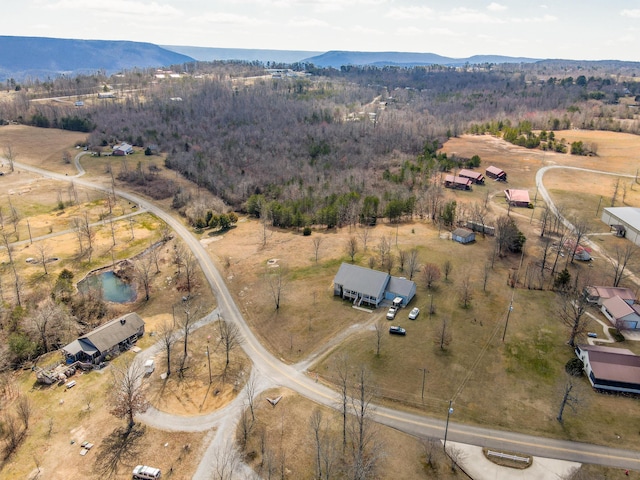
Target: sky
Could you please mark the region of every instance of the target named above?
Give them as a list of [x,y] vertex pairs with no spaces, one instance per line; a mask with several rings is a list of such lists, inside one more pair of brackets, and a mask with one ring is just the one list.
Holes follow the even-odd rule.
[[610,59],[640,61],[640,0],[501,0],[495,1],[453,0],[139,0],[20,0],[3,2],[1,35],[87,39],[143,41],[163,45],[315,51],[322,52],[331,50],[424,52],[459,58],[480,54],[585,60]]

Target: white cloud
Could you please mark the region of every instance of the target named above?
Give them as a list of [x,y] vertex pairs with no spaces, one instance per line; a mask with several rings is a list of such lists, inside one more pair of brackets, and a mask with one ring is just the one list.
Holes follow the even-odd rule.
[[509,20],[514,23],[549,23],[558,21],[558,18],[552,15],[545,15],[541,17],[521,18],[516,17]]
[[479,12],[477,10],[460,7],[452,10],[448,13],[441,15],[440,20],[447,21],[453,23],[480,24],[489,24],[504,23],[502,20],[491,16],[485,13]]
[[209,23],[230,25],[251,26],[263,25],[267,22],[256,18],[241,15],[219,12],[209,12],[190,19],[190,23],[197,24]]
[[430,28],[428,31],[429,34],[437,36],[447,36],[451,37],[455,36],[459,36],[459,33],[456,32],[447,28],[441,27],[433,27],[435,28]]
[[508,7],[504,5],[499,4],[495,2],[492,2],[491,4],[487,6],[487,9],[491,11],[503,11],[507,9]]
[[171,5],[167,4],[162,4],[154,1],[149,2],[122,0],[112,0],[106,5],[102,3],[91,0],[59,0],[54,3],[43,3],[41,7],[50,10],[88,10],[101,11],[107,13],[117,13],[121,15],[142,15],[146,16],[153,15],[158,15],[175,16],[182,15],[182,12]]
[[399,7],[391,10],[385,15],[389,18],[398,19],[404,19],[427,18],[432,17],[433,14],[433,10],[427,7]]
[[411,26],[407,27],[403,27],[396,29],[396,35],[401,36],[410,37],[414,37],[419,36],[424,34],[423,30],[417,27]]
[[624,9],[619,13],[623,16],[633,18],[640,18],[640,9]]
[[288,21],[289,26],[296,27],[330,27],[330,25],[326,22],[315,18],[307,17],[294,17]]

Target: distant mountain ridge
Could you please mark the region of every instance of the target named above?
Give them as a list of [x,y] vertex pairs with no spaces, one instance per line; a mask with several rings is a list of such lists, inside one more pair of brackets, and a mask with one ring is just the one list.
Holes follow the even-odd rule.
[[[270,62],[289,64],[296,63],[311,63],[319,67],[338,68],[349,65],[393,66],[408,67],[427,65],[462,66],[466,64],[536,63],[579,65],[585,61],[541,59],[495,55],[476,55],[465,58],[455,58],[438,55],[433,53],[330,51],[323,53],[310,51],[199,47],[183,46],[162,46],[151,43],[124,41],[59,39],[61,38],[5,36],[0,36],[0,83],[12,78],[19,82],[27,78],[37,78],[44,79],[61,75],[91,74],[100,71],[112,74],[126,69],[160,67],[198,61],[228,60]],[[589,63],[603,66],[612,65],[618,68],[635,68],[637,63],[612,60],[603,60]]]
[[279,50],[257,49],[226,48],[162,45],[165,49],[190,56],[199,61],[231,60],[268,62],[285,63],[289,64],[299,62],[305,58],[319,55],[324,52],[317,51]]
[[28,76],[38,78],[54,77],[63,74],[93,73],[99,70],[104,70],[109,74],[136,67],[141,68],[158,67],[195,61],[186,55],[165,49],[157,45],[149,43],[125,41],[83,40],[35,37],[0,36],[0,82],[10,78],[21,80]]
[[341,51],[330,51],[320,55],[303,59],[304,62],[312,63],[319,67],[329,67],[338,68],[349,65],[393,66],[404,66],[435,65],[458,66],[466,64],[501,63],[532,63],[542,60],[525,57],[514,57],[495,55],[477,55],[465,58],[458,58],[446,57],[432,53],[392,52],[363,52]]

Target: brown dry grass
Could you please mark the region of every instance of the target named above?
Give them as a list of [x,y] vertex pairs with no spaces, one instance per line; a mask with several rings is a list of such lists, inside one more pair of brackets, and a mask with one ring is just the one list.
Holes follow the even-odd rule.
[[[486,294],[481,288],[481,271],[492,249],[492,240],[479,237],[475,245],[464,246],[453,243],[428,224],[418,221],[394,226],[379,224],[371,233],[368,251],[360,251],[355,261],[366,266],[382,236],[403,249],[418,248],[422,262],[430,261],[441,265],[447,259],[454,263],[450,282],[441,282],[433,292],[428,292],[418,279],[418,294],[414,302],[423,311],[416,322],[408,321],[403,310],[394,322],[407,328],[409,333],[406,338],[385,337],[380,358],[374,356],[374,332],[365,327],[342,344],[335,346],[337,352],[347,352],[354,362],[368,365],[376,377],[383,401],[443,417],[448,400],[456,395],[456,420],[503,428],[629,448],[637,433],[632,427],[640,418],[634,411],[634,399],[595,394],[587,389],[590,402],[577,416],[568,415],[562,429],[554,419],[557,402],[557,385],[562,383],[564,362],[573,356],[564,343],[567,334],[554,316],[554,294],[521,289],[515,290],[514,305],[505,344],[499,341],[512,291],[506,287],[507,276],[518,268],[519,258],[507,257],[499,261],[490,276]],[[261,246],[259,222],[243,219],[238,226],[222,235],[202,236],[248,321],[265,344],[284,361],[295,362],[315,352],[351,324],[367,324],[384,315],[383,310],[369,314],[357,311],[332,295],[332,280],[341,261],[346,261],[345,244],[349,236],[359,233],[348,229],[314,232],[311,238],[289,231],[272,231],[265,247]],[[616,171],[624,171],[633,160],[637,137],[595,132],[561,132],[558,137],[583,134],[582,141],[594,141],[589,135],[597,134],[600,157],[574,157],[521,149],[489,137],[463,137],[446,143],[444,150],[466,156],[480,154],[484,166],[493,164],[509,171],[509,187],[532,189],[535,172],[542,164],[559,163],[595,167],[596,161]],[[134,305],[153,330],[170,317],[171,305],[179,298],[164,279],[174,273],[167,257],[155,285],[152,302]],[[280,312],[276,312],[263,277],[270,259],[287,269],[289,281]],[[452,198],[469,206],[484,199],[487,190],[492,195],[491,210],[496,217],[506,211],[500,194],[505,185],[488,181],[487,187],[478,187],[472,192],[446,192]],[[528,240],[524,266],[537,252],[537,208],[532,219],[530,210],[512,210]],[[38,215],[51,215],[55,186],[39,187],[24,194],[36,195],[23,204],[46,205],[29,214],[36,224]],[[43,464],[57,466],[65,456],[69,433],[65,429],[64,434],[44,443],[55,449],[43,457]],[[456,292],[461,279],[469,275],[475,288],[471,309],[461,309]],[[434,342],[439,322],[446,317],[452,322],[453,342],[442,352]],[[558,184],[552,195],[564,195],[569,199],[585,190],[581,182],[561,183],[550,175],[549,180]],[[189,413],[196,412],[209,382],[202,380],[203,362],[198,360],[200,389],[194,391]],[[88,177],[106,179],[104,166],[108,159],[97,159],[89,164]],[[315,367],[323,381],[332,381],[331,353]],[[25,448],[12,461],[11,466],[27,473],[30,456]],[[428,370],[424,406],[420,398],[421,367]],[[59,423],[80,426],[84,424],[75,410]],[[315,263],[312,239],[322,237],[319,260]],[[433,295],[437,313],[428,321],[429,294]],[[156,230],[152,218],[134,236]],[[35,180],[23,172],[10,177],[24,179],[15,188]],[[81,468],[87,457],[79,457],[69,468]],[[605,275],[605,268],[596,263],[592,275]],[[589,267],[576,265],[571,272],[585,274]],[[68,251],[75,249],[70,236],[64,243]],[[140,345],[149,346],[153,340],[145,336]],[[113,420],[108,429],[104,421],[104,435],[116,424]],[[205,303],[213,300],[202,290]],[[178,388],[171,388],[171,395],[177,397]],[[102,263],[111,262],[101,252]],[[43,409],[52,404],[45,398]],[[139,157],[144,162],[159,160]],[[625,411],[624,417],[612,412]]]
[[[490,274],[486,292],[482,292],[482,269],[491,256],[493,240],[479,236],[475,245],[463,246],[441,237],[431,225],[416,221],[394,226],[380,224],[372,230],[368,252],[359,251],[355,262],[366,267],[381,237],[388,237],[402,249],[419,248],[421,262],[453,262],[450,282],[441,281],[435,291],[427,292],[418,276],[418,292],[413,304],[423,311],[416,322],[408,321],[404,310],[393,323],[407,328],[407,338],[384,336],[381,357],[375,357],[375,332],[365,326],[341,344],[314,368],[325,381],[333,381],[332,355],[343,352],[349,355],[353,363],[367,365],[374,374],[382,399],[442,417],[449,399],[455,396],[457,420],[494,427],[619,446],[618,435],[629,440],[636,434],[627,418],[613,416],[609,412],[632,409],[633,399],[595,394],[586,388],[590,402],[577,416],[569,416],[562,427],[555,420],[559,388],[565,380],[564,363],[574,355],[566,345],[567,331],[557,318],[555,293],[518,288],[515,292],[506,287],[508,276],[516,272],[521,258],[513,256],[500,259]],[[382,308],[372,314],[355,311],[350,305],[332,296],[332,280],[341,261],[349,261],[344,249],[348,237],[359,233],[348,229],[314,232],[310,238],[293,231],[272,231],[265,247],[261,246],[261,227],[257,221],[247,220],[211,243],[211,253],[226,273],[228,283],[246,317],[262,340],[278,356],[292,363],[304,358],[351,324],[369,324],[385,314]],[[528,188],[533,198],[534,173],[544,164],[566,164],[622,171],[633,160],[634,145],[640,146],[638,137],[610,133],[612,146],[599,145],[600,157],[577,157],[521,149],[490,137],[465,136],[446,143],[443,150],[465,156],[480,155],[484,166],[492,164],[508,170],[510,188]],[[537,210],[515,209],[511,210],[528,239],[522,270],[535,267],[535,258],[540,252]],[[501,183],[488,182],[486,187],[476,187],[473,192],[447,192],[448,196],[469,207],[491,193],[490,210],[494,217],[506,213]],[[280,311],[276,313],[268,288],[262,277],[270,258],[287,267],[289,281]],[[579,263],[569,267],[573,276],[607,278],[608,267],[602,262],[595,261],[592,267]],[[471,278],[474,294],[470,310],[460,307],[458,288],[463,277]],[[453,334],[452,344],[443,352],[435,341],[443,318],[448,318]],[[578,175],[575,181],[564,184],[568,198],[585,189]],[[501,339],[512,294],[515,302],[504,344]],[[424,407],[421,398],[421,368],[428,368]],[[319,262],[314,261],[312,238],[322,237]],[[427,316],[431,293],[437,311],[431,320]],[[613,147],[617,140],[626,148],[623,153]],[[588,134],[597,132],[584,132],[583,141],[594,141]],[[568,136],[570,132],[560,132],[557,137]]]
[[[254,429],[246,449],[250,465],[266,479],[267,473],[268,454],[262,455],[262,442],[264,437],[265,452],[270,452],[272,457],[271,464],[274,471],[272,475],[279,476],[283,460],[287,478],[304,479],[314,478],[313,473],[315,469],[315,444],[310,422],[311,413],[317,408],[322,414],[323,421],[327,423],[330,437],[336,442],[337,456],[341,458],[342,448],[342,420],[340,415],[334,410],[319,406],[287,389],[272,389],[261,394],[256,400]],[[376,436],[382,447],[377,478],[391,478],[399,480],[421,478],[458,479],[467,477],[460,473],[452,473],[449,462],[444,458],[441,447],[435,451],[433,468],[426,465],[424,445],[421,440],[390,428],[378,425],[376,429]],[[283,397],[276,406],[272,407],[265,399],[281,396]],[[335,468],[346,465],[338,463]],[[349,456],[348,450],[345,459]]]

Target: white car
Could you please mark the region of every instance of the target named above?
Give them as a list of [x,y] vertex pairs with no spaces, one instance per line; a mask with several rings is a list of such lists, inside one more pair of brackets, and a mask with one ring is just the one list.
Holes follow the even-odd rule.
[[386,317],[389,321],[390,320],[394,319],[396,314],[398,310],[397,308],[392,306],[393,307],[390,307],[386,315]]
[[414,307],[410,312],[408,316],[409,319],[414,320],[416,319],[420,312],[419,308],[418,307]]

